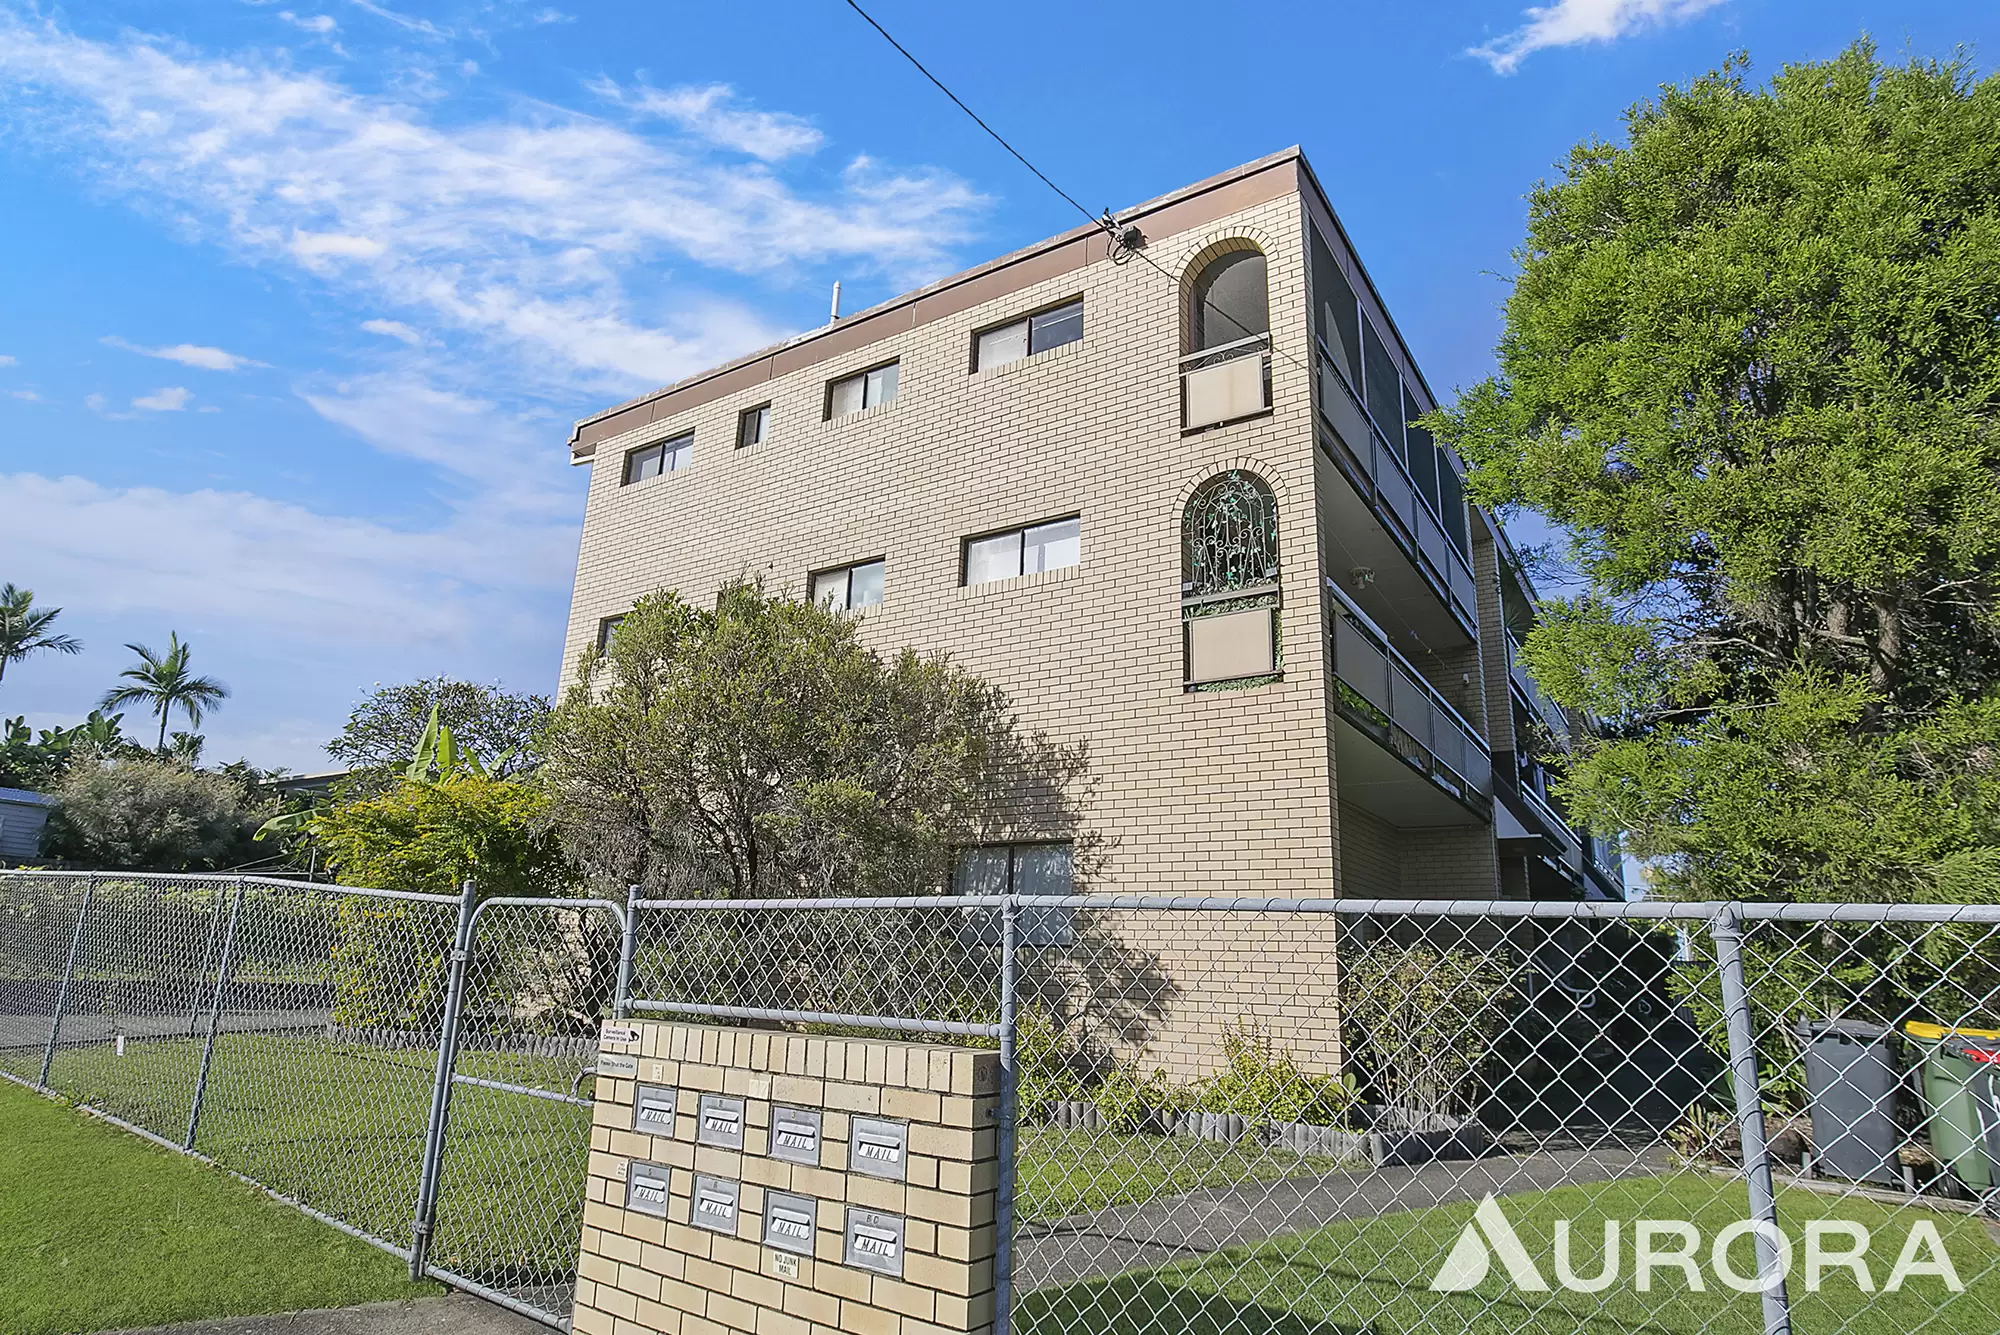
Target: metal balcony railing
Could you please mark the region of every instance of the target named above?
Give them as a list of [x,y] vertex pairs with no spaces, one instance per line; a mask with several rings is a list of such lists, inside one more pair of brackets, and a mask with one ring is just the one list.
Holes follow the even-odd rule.
[[1358,710],[1343,696],[1350,717],[1455,796],[1491,799],[1493,786],[1490,751],[1477,732],[1391,645],[1377,626],[1330,580],[1326,590],[1334,601],[1331,612],[1335,673],[1365,708]]
[[1334,430],[1351,458],[1372,483],[1374,501],[1394,517],[1406,546],[1413,547],[1420,564],[1467,626],[1477,625],[1477,589],[1467,560],[1449,540],[1440,522],[1415,485],[1405,462],[1376,428],[1357,396],[1324,348],[1319,349],[1320,413]]
[[1258,334],[1191,355],[1180,361],[1184,429],[1191,430],[1257,415],[1271,407],[1269,334]]

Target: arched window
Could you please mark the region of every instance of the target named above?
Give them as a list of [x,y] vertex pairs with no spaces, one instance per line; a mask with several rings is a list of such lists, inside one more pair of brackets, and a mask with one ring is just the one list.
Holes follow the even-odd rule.
[[1278,680],[1281,675],[1278,634],[1280,607],[1277,507],[1271,488],[1257,475],[1235,469],[1204,481],[1189,498],[1182,516],[1182,602],[1185,684],[1187,690],[1237,689]]
[[1270,333],[1265,256],[1260,251],[1245,249],[1227,252],[1210,262],[1194,282],[1190,353],[1230,344],[1254,335]]
[[1269,486],[1255,474],[1233,470],[1206,480],[1191,496],[1185,508],[1182,525],[1182,595],[1197,596],[1265,587],[1278,579],[1277,504]]

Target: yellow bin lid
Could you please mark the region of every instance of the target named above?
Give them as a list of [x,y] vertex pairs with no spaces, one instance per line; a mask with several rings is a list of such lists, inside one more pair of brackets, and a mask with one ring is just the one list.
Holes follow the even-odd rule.
[[2000,1040],[2000,1030],[1990,1030],[1966,1028],[1949,1028],[1932,1024],[1910,1021],[1905,1023],[1905,1032],[1912,1037],[1929,1040],[1938,1040],[1949,1037],[1958,1037],[1993,1040]]

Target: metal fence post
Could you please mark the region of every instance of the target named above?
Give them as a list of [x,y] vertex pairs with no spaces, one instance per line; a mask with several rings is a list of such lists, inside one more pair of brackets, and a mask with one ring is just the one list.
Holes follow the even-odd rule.
[[630,1016],[630,992],[636,952],[638,912],[637,907],[642,887],[633,883],[628,890],[614,1000],[614,1018],[622,1020]]
[[234,962],[234,948],[245,891],[245,882],[239,877],[236,881],[216,975],[216,980],[183,1147],[192,1151],[211,1069],[213,1053],[223,1008],[225,988]]
[[445,1004],[415,1212],[413,1220],[409,1272],[411,1280],[421,1280],[427,1272],[429,1243],[435,1217],[436,1193],[444,1144],[464,987],[471,946],[476,897],[476,883],[468,877],[462,887],[453,949],[450,958]]
[[94,898],[97,877],[93,873],[86,878],[86,885],[69,948],[63,975],[52,1011],[51,1025],[37,1084],[42,1088],[48,1089],[53,1058],[58,1042],[63,1018],[71,991],[83,933]]
[[1009,1335],[1011,1325],[1013,1225],[1015,1184],[1017,1057],[1017,990],[1018,898],[1011,893],[1003,899],[999,1037],[1000,1071],[999,1124],[997,1128],[997,1174],[995,1211],[996,1237],[993,1335]]
[[1766,1226],[1755,1233],[1755,1246],[1762,1289],[1762,1310],[1765,1335],[1792,1335],[1783,1258],[1775,1244],[1778,1225],[1774,1188],[1768,1154],[1752,1012],[1742,953],[1741,914],[1736,904],[1726,905],[1709,924],[1716,945],[1731,1071],[1751,1218]]

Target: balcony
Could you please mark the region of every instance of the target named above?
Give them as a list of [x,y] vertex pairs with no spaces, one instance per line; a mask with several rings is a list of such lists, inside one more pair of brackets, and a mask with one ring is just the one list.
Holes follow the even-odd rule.
[[1478,617],[1476,587],[1468,562],[1448,538],[1441,523],[1416,486],[1403,459],[1374,426],[1359,400],[1324,348],[1317,353],[1320,417],[1333,433],[1332,455],[1352,484],[1466,635],[1474,635]]
[[1335,674],[1338,681],[1337,763],[1339,796],[1401,828],[1484,823],[1491,819],[1493,787],[1491,755],[1475,729],[1391,646],[1382,631],[1329,579],[1327,587]]
[[1184,430],[1196,430],[1259,415],[1271,409],[1269,334],[1256,334],[1244,339],[1204,350],[1180,361]]

